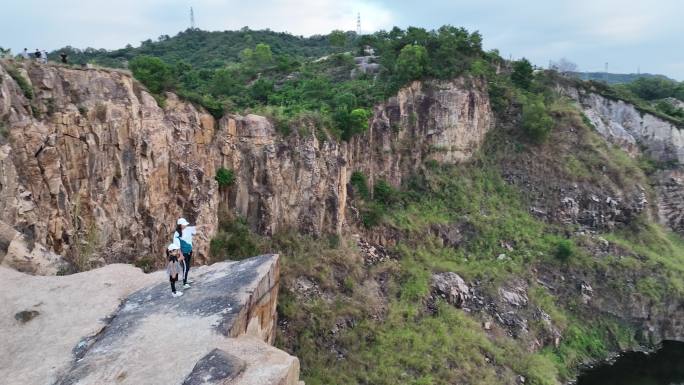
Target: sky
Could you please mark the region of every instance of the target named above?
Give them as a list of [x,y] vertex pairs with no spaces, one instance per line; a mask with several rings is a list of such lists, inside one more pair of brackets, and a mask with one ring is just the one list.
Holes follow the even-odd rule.
[[624,73],[644,72],[664,74],[680,81],[684,80],[684,22],[684,1],[680,0],[498,0],[427,0],[415,1],[393,0],[173,0],[5,0],[0,21],[0,46],[17,53],[25,47],[32,51],[37,48],[51,50],[66,46],[115,49],[130,44],[137,46],[141,41],[167,34],[172,36],[190,26],[189,9],[193,6],[196,27],[206,30],[232,30],[244,27],[290,32],[299,35],[326,34],[334,29],[355,30],[357,14],[361,15],[361,28],[363,33],[400,26],[417,26],[431,29],[446,24],[481,31],[486,49],[498,49],[504,57],[518,59],[524,56],[537,65],[546,67],[550,61],[564,57],[577,64],[581,71],[604,71],[607,62],[609,72]]

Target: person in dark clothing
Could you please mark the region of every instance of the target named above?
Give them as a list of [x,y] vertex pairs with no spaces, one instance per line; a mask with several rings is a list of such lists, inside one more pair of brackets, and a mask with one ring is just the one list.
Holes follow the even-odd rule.
[[36,49],[34,55],[34,59],[35,57],[36,61],[40,61],[42,55],[39,49]]
[[68,55],[66,53],[62,52],[61,54],[60,52],[60,58],[62,63],[64,64],[68,64]]

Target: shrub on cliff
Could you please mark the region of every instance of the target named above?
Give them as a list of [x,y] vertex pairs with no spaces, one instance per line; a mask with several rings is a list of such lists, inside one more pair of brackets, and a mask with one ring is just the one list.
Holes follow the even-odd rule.
[[572,257],[575,253],[575,247],[574,243],[570,240],[562,240],[557,243],[555,253],[555,257],[560,260],[564,262],[568,261],[570,257]]
[[361,198],[365,199],[369,199],[369,191],[366,176],[362,172],[358,171],[354,171],[351,176],[350,181],[351,186],[357,191]]
[[25,77],[21,74],[17,68],[10,65],[6,67],[6,70],[11,77],[13,78],[20,88],[27,99],[33,99],[34,93],[33,95],[33,90],[30,84]]
[[217,170],[216,174],[215,179],[218,183],[219,187],[224,188],[233,185],[235,181],[235,177],[233,169],[227,169],[222,167]]
[[419,79],[425,75],[428,61],[428,54],[426,48],[417,44],[408,44],[402,48],[397,58],[395,70],[397,77],[404,82]]
[[542,143],[548,136],[554,125],[554,121],[547,111],[546,105],[541,97],[531,95],[528,97],[523,106],[522,121],[522,127],[527,138],[534,143]]
[[523,89],[528,90],[532,84],[533,76],[533,68],[531,64],[527,59],[523,58],[522,60],[514,62],[513,67],[513,71],[511,75],[511,79],[515,85]]
[[166,91],[170,91],[174,89],[176,85],[176,78],[173,70],[171,66],[165,63],[159,58],[148,56],[139,56],[129,62],[129,68],[132,72],[135,78],[145,85],[150,92],[159,95]]

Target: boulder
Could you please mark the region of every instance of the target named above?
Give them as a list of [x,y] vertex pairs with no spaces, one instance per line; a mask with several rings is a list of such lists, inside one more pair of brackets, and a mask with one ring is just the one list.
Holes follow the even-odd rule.
[[458,274],[451,272],[444,272],[446,273],[434,274],[432,277],[432,287],[434,292],[438,295],[446,299],[447,302],[458,307],[463,307],[470,298],[470,289],[463,279]]

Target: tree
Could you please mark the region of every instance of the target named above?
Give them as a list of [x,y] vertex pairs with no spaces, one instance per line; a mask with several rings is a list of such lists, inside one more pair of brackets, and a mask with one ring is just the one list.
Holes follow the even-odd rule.
[[328,36],[328,40],[331,45],[332,46],[339,50],[340,50],[346,46],[347,40],[347,36],[343,31],[339,30],[333,30]]
[[628,89],[641,98],[648,100],[662,99],[676,95],[678,84],[675,82],[668,79],[658,77],[648,78],[642,77],[626,85]]
[[562,58],[557,61],[551,61],[550,65],[550,69],[558,72],[562,74],[566,74],[576,72],[578,68],[577,64],[565,58]]
[[139,56],[130,61],[129,67],[135,78],[142,82],[153,94],[159,94],[174,89],[176,84],[176,79],[172,67],[165,63],[159,58],[148,56]]
[[270,47],[268,44],[260,43],[255,46],[254,52],[254,60],[257,67],[262,68],[271,64],[272,64],[273,60],[272,52]]
[[542,98],[538,96],[530,96],[523,105],[522,122],[523,129],[526,135],[532,142],[541,143],[547,138],[554,124],[552,117],[548,113],[546,107]]
[[531,64],[527,59],[523,58],[522,60],[514,62],[513,67],[513,72],[511,75],[511,79],[514,84],[523,89],[529,89],[531,85],[533,78],[533,68]]
[[428,59],[427,50],[423,46],[411,44],[408,44],[402,48],[397,58],[395,71],[398,77],[403,81],[408,81],[421,78],[425,73]]
[[257,101],[264,104],[268,102],[268,96],[272,93],[274,89],[274,85],[271,81],[264,79],[259,79],[254,82],[250,88],[250,93],[252,98]]

